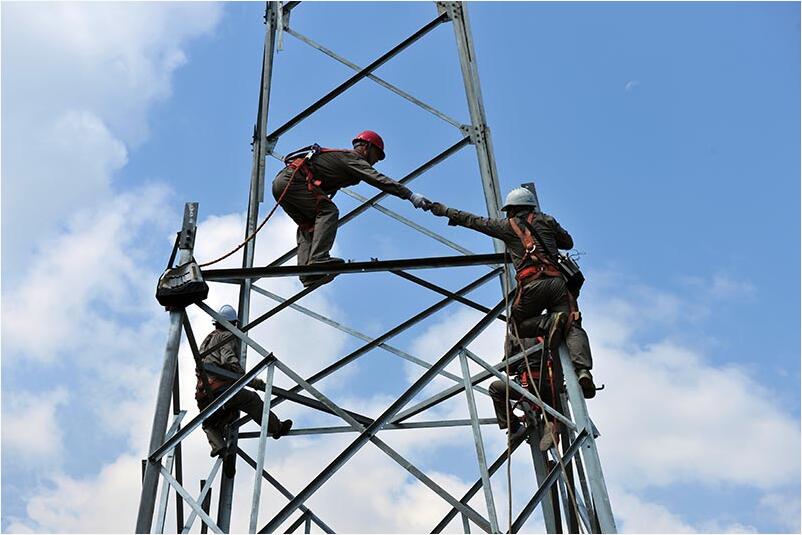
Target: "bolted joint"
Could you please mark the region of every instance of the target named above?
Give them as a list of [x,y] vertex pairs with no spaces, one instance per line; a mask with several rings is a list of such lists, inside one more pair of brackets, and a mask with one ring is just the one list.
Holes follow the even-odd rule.
[[441,1],[436,3],[437,9],[439,14],[446,14],[449,20],[457,20],[461,18],[461,12],[462,8],[459,2],[445,2]]
[[490,129],[485,125],[461,125],[460,130],[464,136],[469,137],[472,145],[481,145],[486,143],[486,133]]

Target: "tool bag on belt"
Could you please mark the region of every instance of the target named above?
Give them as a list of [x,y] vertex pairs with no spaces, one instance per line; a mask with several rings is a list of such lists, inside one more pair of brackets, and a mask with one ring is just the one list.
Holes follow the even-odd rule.
[[536,279],[543,275],[550,276],[561,276],[565,279],[567,288],[574,298],[578,296],[585,279],[577,263],[570,257],[557,252],[557,259],[552,259],[539,236],[533,225],[535,213],[531,211],[524,222],[524,230],[513,217],[509,220],[513,230],[521,240],[525,250],[525,254],[520,265],[515,267],[517,271],[516,278],[519,284],[528,279]]
[[203,279],[201,271],[195,259],[175,267],[171,267],[175,258],[178,246],[178,239],[177,237],[167,268],[159,279],[156,291],[156,298],[161,305],[170,308],[180,308],[207,298],[210,289]]

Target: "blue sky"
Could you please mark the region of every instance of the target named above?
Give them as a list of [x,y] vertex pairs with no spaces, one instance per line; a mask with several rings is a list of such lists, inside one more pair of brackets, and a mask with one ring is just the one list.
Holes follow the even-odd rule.
[[[617,520],[622,531],[799,531],[800,281],[800,17],[797,3],[515,3],[469,3],[482,89],[503,191],[534,180],[543,207],[572,232],[589,280],[581,297],[600,382],[609,385],[590,405]],[[2,434],[2,530],[7,531],[119,531],[131,529],[138,496],[138,460],[144,455],[167,323],[152,294],[186,200],[200,202],[199,260],[209,259],[241,239],[251,162],[249,146],[256,107],[263,31],[261,3],[193,4],[2,4]],[[376,167],[393,178],[402,176],[459,139],[459,131],[367,80],[279,140],[279,153],[311,143],[344,147],[356,132],[370,127],[384,135],[388,158]],[[366,64],[437,15],[432,3],[301,4],[292,14],[293,27],[359,64]],[[300,304],[376,336],[437,300],[432,294],[389,275],[341,277]],[[461,121],[468,121],[452,29],[445,24],[376,73]],[[371,530],[426,529],[435,498],[368,451],[358,461],[394,482],[368,490],[359,477],[334,479],[323,488],[363,501]],[[269,121],[271,130],[350,75],[350,71],[287,35],[278,54]],[[336,248],[338,255],[359,260],[452,254],[441,245],[371,210],[340,231]],[[312,372],[360,344],[289,310],[261,333],[266,346],[299,371]],[[421,371],[375,350],[345,375],[322,384],[337,400],[375,415]],[[478,214],[485,211],[474,150],[471,146],[411,184],[414,191]],[[467,434],[386,439],[456,489],[474,477]],[[478,317],[455,306],[393,340],[393,345],[433,362]],[[312,475],[297,466],[312,451],[336,452],[339,442],[280,441],[268,459],[299,490]],[[390,198],[382,204],[478,253],[492,250],[489,240]],[[280,213],[260,236],[258,258],[265,263],[291,246],[294,228]],[[484,272],[481,267],[424,274],[431,280],[455,289]],[[186,454],[190,466],[206,466],[203,438],[195,437]],[[477,352],[496,361],[498,328],[477,342]],[[471,295],[489,306],[499,298],[495,281]],[[286,297],[299,289],[297,281],[273,281],[264,286]],[[488,426],[484,431],[489,450],[500,448],[504,437]],[[216,288],[208,303],[217,307],[235,294]],[[392,516],[381,505],[386,497],[411,514]],[[335,200],[344,214],[357,203],[341,192]],[[196,336],[206,332],[209,321],[193,311]],[[310,415],[280,407],[305,425],[316,425]],[[186,348],[182,349],[182,377],[192,376]],[[189,378],[181,395],[194,416]],[[527,465],[523,464],[518,491],[525,495]],[[105,499],[76,499],[76,489]],[[480,414],[490,415],[489,401],[480,399]],[[465,409],[460,399],[443,414]],[[342,518],[339,530],[359,528]],[[268,160],[269,179],[279,168]],[[369,185],[355,191],[372,196]]]

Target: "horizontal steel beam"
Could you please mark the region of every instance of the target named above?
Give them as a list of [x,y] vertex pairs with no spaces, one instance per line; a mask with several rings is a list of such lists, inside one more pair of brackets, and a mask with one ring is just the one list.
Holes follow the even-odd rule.
[[497,265],[502,264],[508,259],[502,254],[488,254],[402,259],[378,261],[369,261],[304,265],[300,266],[272,266],[252,268],[233,268],[209,270],[203,272],[204,279],[208,281],[253,279],[292,276],[360,273],[416,269],[424,269],[486,265]]
[[[430,421],[424,422],[413,422],[401,424],[387,424],[381,431],[392,430],[398,430],[440,428],[445,428],[465,426],[471,426],[471,420],[467,419],[461,419],[457,420]],[[351,426],[333,426],[327,427],[293,429],[287,434],[292,435],[306,435],[329,434],[351,432],[357,431]],[[497,418],[480,418],[478,421],[480,425],[488,425],[497,423]],[[241,432],[238,438],[257,438],[260,434],[257,432]]]

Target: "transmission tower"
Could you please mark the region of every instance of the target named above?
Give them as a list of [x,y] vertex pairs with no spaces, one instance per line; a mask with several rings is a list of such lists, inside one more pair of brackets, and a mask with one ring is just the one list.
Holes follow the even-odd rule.
[[[531,457],[538,488],[516,512],[510,527],[498,513],[508,506],[495,500],[490,479],[507,465],[507,448],[491,460],[487,457],[481,426],[496,424],[495,418],[478,418],[476,396],[489,401],[482,383],[489,379],[505,379],[503,358],[493,365],[467,348],[492,323],[504,320],[504,289],[512,286],[503,243],[494,239],[495,254],[473,254],[445,237],[379,204],[385,192],[366,199],[353,191],[342,190],[362,203],[338,221],[344,224],[373,209],[457,251],[461,255],[311,266],[284,266],[297,252],[291,249],[264,267],[254,267],[256,237],[245,243],[241,269],[210,269],[202,272],[207,283],[239,284],[239,328],[233,326],[202,301],[194,304],[242,341],[241,362],[244,368],[248,349],[255,354],[256,364],[204,410],[184,425],[179,399],[178,350],[184,333],[196,362],[201,362],[196,339],[185,309],[172,310],[147,458],[143,463],[143,482],[136,528],[137,533],[165,532],[170,492],[175,494],[176,531],[187,533],[199,519],[202,531],[229,532],[235,479],[222,473],[220,457],[215,460],[197,495],[184,487],[181,444],[188,436],[254,378],[265,377],[265,416],[270,408],[287,401],[343,419],[345,427],[294,429],[284,441],[300,434],[355,433],[357,437],[301,489],[288,489],[270,473],[266,457],[267,417],[258,433],[241,432],[234,440],[259,440],[255,459],[237,446],[238,457],[253,468],[251,511],[235,511],[249,516],[250,532],[292,532],[304,525],[304,532],[335,530],[307,504],[316,492],[370,442],[388,456],[450,506],[450,510],[430,531],[438,534],[459,516],[466,534],[474,526],[486,532],[519,531],[539,505],[547,533],[570,532],[612,533],[616,530],[595,441],[599,435],[590,418],[564,343],[558,352],[565,379],[560,412],[511,382],[527,402],[523,406],[531,422],[535,405],[562,422],[561,443],[543,454],[538,447],[542,427],[533,426],[515,437],[508,446],[511,455]],[[283,158],[275,150],[280,137],[361,81],[370,80],[458,129],[461,139],[410,171],[400,182],[409,183],[471,144],[475,150],[488,216],[498,218],[501,198],[490,132],[486,121],[473,42],[465,5],[460,2],[435,2],[434,19],[362,68],[290,27],[290,15],[300,2],[267,2],[264,49],[245,237],[251,236],[257,228],[260,205],[264,199],[266,158]],[[297,304],[318,287],[312,286],[285,300],[257,285],[260,278],[355,274],[385,271],[440,295],[443,299],[377,337],[368,336]],[[470,120],[464,124],[375,75],[375,71],[431,32],[446,25],[453,28]],[[276,48],[286,33],[353,70],[354,74],[272,132],[267,129]],[[273,355],[248,334],[250,330],[289,307],[362,340],[365,344],[306,379],[294,371],[280,355]],[[381,349],[420,366],[423,373],[375,418],[340,406],[313,385],[339,371],[374,349]],[[476,482],[461,496],[453,495],[380,438],[387,433],[408,433],[417,428],[442,428],[460,426],[470,428],[474,441]],[[483,313],[483,317],[435,362],[428,362],[391,346],[388,341],[455,302]],[[454,269],[465,266],[487,266],[488,272],[460,289],[450,290],[408,272],[420,269]],[[178,264],[189,261],[193,254],[198,212],[198,203],[187,203],[178,244]],[[470,418],[460,420],[409,420],[446,401],[464,395]],[[263,485],[273,486],[287,501],[271,518],[258,518]],[[487,308],[465,295],[493,280],[501,282],[500,302]],[[276,300],[280,304],[251,320],[249,313],[253,294]],[[412,404],[434,379],[445,377],[455,384]],[[276,370],[295,383],[289,390],[273,385]],[[217,520],[210,516],[210,495],[218,480]],[[460,362],[461,376],[444,369],[453,362]],[[338,9],[316,2],[307,9]],[[512,364],[525,357],[522,352],[509,359]],[[483,504],[486,514],[479,513],[473,502]],[[207,370],[222,374],[226,371],[206,365]],[[482,371],[471,375],[469,362]],[[185,519],[185,505],[191,511]]]

